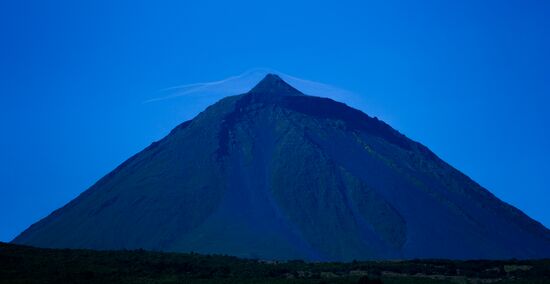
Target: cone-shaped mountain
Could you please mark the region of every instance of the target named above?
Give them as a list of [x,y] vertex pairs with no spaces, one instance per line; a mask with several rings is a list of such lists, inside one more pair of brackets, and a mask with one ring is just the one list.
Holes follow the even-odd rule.
[[550,231],[517,209],[503,202],[469,178],[440,159],[426,147],[409,139],[381,121],[331,99],[304,95],[275,75],[269,74],[248,93],[222,99],[192,119],[178,126],[165,137],[127,160],[71,202],[30,227],[15,239],[14,243],[56,248],[125,249],[140,248],[165,251],[215,253],[266,259],[345,260],[360,259],[446,258],[533,258],[550,257]]

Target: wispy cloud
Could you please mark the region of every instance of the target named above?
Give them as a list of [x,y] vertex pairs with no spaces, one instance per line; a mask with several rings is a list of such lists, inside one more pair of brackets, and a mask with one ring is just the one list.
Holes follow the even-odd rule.
[[230,95],[235,95],[247,92],[251,88],[268,73],[273,73],[278,75],[286,81],[304,93],[317,96],[328,97],[339,100],[346,99],[350,99],[357,96],[352,92],[327,84],[300,78],[280,72],[270,68],[253,68],[239,75],[233,76],[220,80],[208,82],[187,84],[170,87],[159,90],[160,93],[168,93],[170,94],[143,101],[144,104],[162,101],[184,97],[191,97],[195,96],[200,97],[206,96],[217,97],[222,97]]

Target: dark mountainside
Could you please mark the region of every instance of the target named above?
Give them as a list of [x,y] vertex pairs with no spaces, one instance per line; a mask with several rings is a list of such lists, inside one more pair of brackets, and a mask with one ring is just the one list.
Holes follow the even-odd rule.
[[133,249],[228,254],[242,257],[270,259],[342,260],[434,258],[469,259],[534,258],[550,257],[550,231],[515,208],[503,202],[466,176],[440,159],[426,147],[409,139],[381,121],[331,99],[306,96],[271,73],[248,93],[225,98],[208,108],[192,120],[179,125],[167,136],[129,159],[71,202],[35,224],[14,239],[13,243],[52,248]]

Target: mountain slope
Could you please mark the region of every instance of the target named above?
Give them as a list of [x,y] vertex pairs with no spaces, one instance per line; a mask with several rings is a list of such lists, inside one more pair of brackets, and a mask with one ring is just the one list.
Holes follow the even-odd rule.
[[440,159],[427,148],[405,137],[383,122],[333,100],[305,95],[287,84],[275,75],[267,75],[259,84],[246,94],[226,98],[209,107],[195,118],[178,126],[167,136],[129,159],[74,200],[32,226],[15,239],[14,243],[46,247],[90,248],[99,249],[140,248],[169,251],[191,251],[273,259],[343,260],[360,259],[429,258],[529,258],[550,257],[550,231],[513,207],[504,203],[470,179]]

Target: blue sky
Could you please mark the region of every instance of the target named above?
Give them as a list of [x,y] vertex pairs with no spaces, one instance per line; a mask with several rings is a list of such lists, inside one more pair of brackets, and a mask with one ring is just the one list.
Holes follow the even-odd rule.
[[342,100],[384,120],[409,137],[426,145],[446,161],[471,177],[503,200],[519,208],[548,227],[550,223],[549,191],[550,163],[550,112],[550,4],[546,1],[333,1],[281,1],[256,1],[77,1],[1,1],[0,6],[0,97],[0,241],[7,241],[34,222],[66,203],[131,155],[163,136],[178,123],[192,117],[215,98],[210,96],[181,97],[150,103],[143,102],[166,95],[166,88],[190,83],[216,81],[259,67],[267,67],[295,76],[340,87],[361,97]]

